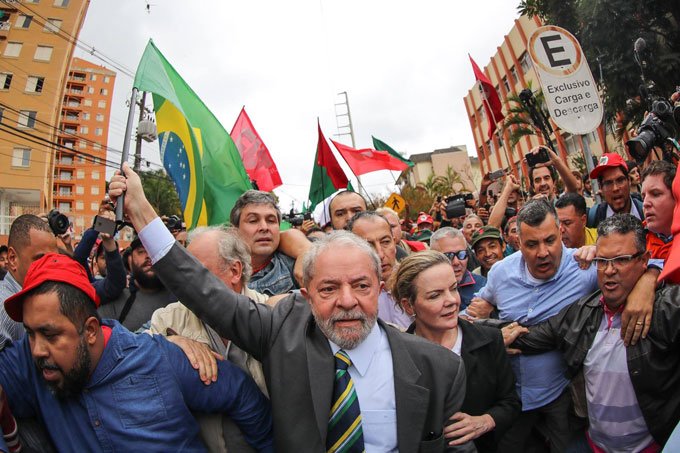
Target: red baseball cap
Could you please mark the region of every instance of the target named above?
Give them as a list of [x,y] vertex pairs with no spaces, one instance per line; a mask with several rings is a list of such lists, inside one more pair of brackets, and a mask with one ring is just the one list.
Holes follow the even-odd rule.
[[659,281],[666,281],[667,283],[680,284],[680,203],[677,201],[680,200],[680,173],[676,173],[672,186],[672,193],[676,201],[671,229],[673,236],[671,249],[667,258],[664,264],[664,268],[659,276]]
[[434,224],[433,219],[430,215],[423,213],[422,213],[418,216],[417,221],[417,225],[419,225],[423,223],[425,223]]
[[99,307],[100,299],[91,283],[85,270],[82,265],[69,256],[50,252],[32,263],[26,274],[22,290],[6,299],[4,303],[5,309],[10,318],[18,322],[22,322],[23,316],[23,302],[26,294],[45,282],[50,281],[66,283],[82,291]]
[[591,179],[597,179],[604,170],[611,168],[622,167],[627,174],[628,170],[628,167],[625,161],[619,154],[613,153],[606,153],[601,156],[597,166],[591,171],[590,176]]

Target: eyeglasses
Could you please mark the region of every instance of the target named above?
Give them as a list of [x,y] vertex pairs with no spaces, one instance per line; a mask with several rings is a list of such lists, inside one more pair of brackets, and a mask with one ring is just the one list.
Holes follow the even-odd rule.
[[611,258],[606,258],[598,257],[593,259],[598,271],[603,271],[607,269],[609,263],[611,264],[615,270],[619,270],[629,263],[633,260],[643,255],[646,252],[640,252],[630,255],[622,255]]
[[459,250],[461,251],[453,252],[444,252],[443,254],[451,261],[453,261],[454,257],[458,258],[458,260],[464,260],[469,257],[468,256],[468,251],[466,250]]
[[614,186],[620,187],[624,185],[628,182],[629,182],[629,178],[626,176],[621,176],[613,180],[602,181],[602,188],[606,190],[609,190],[614,188]]

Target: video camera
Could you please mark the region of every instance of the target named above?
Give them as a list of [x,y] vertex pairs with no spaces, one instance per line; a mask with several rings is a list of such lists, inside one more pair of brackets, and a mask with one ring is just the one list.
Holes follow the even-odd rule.
[[294,209],[291,209],[289,213],[282,216],[282,220],[289,222],[292,226],[297,227],[301,226],[304,221],[312,219],[312,212],[300,213],[295,213]]
[[450,219],[461,217],[466,215],[467,213],[466,209],[467,201],[474,200],[474,195],[471,193],[467,193],[463,194],[458,194],[447,197],[445,200],[447,204],[445,209],[447,218]]
[[[645,81],[644,68],[648,65],[645,58],[646,50],[646,42],[641,38],[635,41],[634,50],[635,60],[640,68],[642,83],[639,88],[640,95],[649,113],[637,129],[637,136],[626,142],[626,146],[631,157],[639,164],[644,162],[655,147],[661,148],[664,160],[673,163],[680,159],[677,153],[678,149],[676,138],[680,121],[680,103],[672,103],[657,93],[656,86],[653,80]],[[680,87],[676,87],[676,91],[680,91]]]

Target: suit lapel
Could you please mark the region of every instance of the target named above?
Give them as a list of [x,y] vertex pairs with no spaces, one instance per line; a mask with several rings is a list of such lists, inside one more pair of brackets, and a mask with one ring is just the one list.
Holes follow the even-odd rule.
[[398,445],[400,451],[418,451],[420,440],[420,433],[422,433],[427,414],[427,409],[429,398],[429,390],[419,385],[418,382],[421,374],[396,331],[379,321],[388,338],[392,355],[395,391]]
[[335,367],[333,355],[327,339],[316,326],[310,315],[310,322],[308,320],[306,345],[307,363],[311,395],[313,406],[321,440],[321,444],[325,446],[333,390]]

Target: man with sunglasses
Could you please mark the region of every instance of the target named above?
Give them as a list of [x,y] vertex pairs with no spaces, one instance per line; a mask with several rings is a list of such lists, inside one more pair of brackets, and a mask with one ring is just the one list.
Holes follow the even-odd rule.
[[646,250],[645,230],[640,220],[628,214],[611,216],[599,224],[595,260],[599,290],[562,309],[558,314],[541,323],[527,329],[514,323],[503,330],[506,343],[526,354],[536,354],[556,349],[561,352],[566,363],[568,376],[574,377],[583,372],[588,411],[589,427],[581,443],[586,443],[594,451],[659,451],[680,419],[680,345],[680,307],[677,303],[680,298],[680,286],[667,285],[656,291],[654,305],[654,319],[647,337],[626,347],[620,335],[622,323],[621,314],[633,288],[646,271],[649,254]]
[[467,268],[467,266],[470,254],[465,237],[460,230],[450,227],[444,227],[436,231],[432,236],[430,240],[430,246],[432,250],[440,251],[450,259],[458,284],[458,289],[461,299],[460,311],[464,310],[470,303],[475,293],[485,286],[486,282],[486,278],[481,275],[471,273]]

